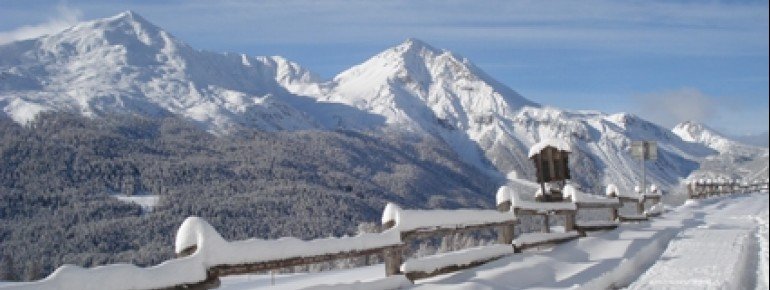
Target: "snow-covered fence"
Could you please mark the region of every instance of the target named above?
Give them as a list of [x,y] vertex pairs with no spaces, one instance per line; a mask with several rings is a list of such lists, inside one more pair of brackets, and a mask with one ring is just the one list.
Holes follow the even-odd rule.
[[498,231],[498,242],[502,245],[481,247],[404,261],[404,253],[405,247],[392,251],[385,252],[385,261],[386,275],[404,274],[411,280],[429,277],[475,266],[513,253],[511,245],[513,236],[513,228],[517,220],[509,210],[502,208],[498,210],[465,209],[451,210],[405,210],[390,202],[384,210],[382,220],[383,228],[387,231],[397,231],[402,242],[406,243],[420,239],[490,229]]
[[176,235],[175,248],[178,258],[166,261],[156,266],[141,268],[133,265],[119,264],[102,266],[87,269],[65,264],[43,280],[15,285],[14,289],[116,289],[207,289],[219,286],[219,277],[228,275],[259,272],[269,270],[374,254],[380,255],[384,252],[402,247],[402,242],[398,230],[389,230],[378,233],[368,233],[352,237],[328,238],[305,241],[294,238],[283,238],[275,240],[252,239],[240,241],[228,242],[206,221],[197,217],[188,217],[181,225]]
[[731,179],[718,178],[716,179],[701,179],[689,181],[684,184],[690,198],[702,198],[721,195],[743,193],[766,191],[768,190],[768,181],[756,181],[750,182]]
[[[499,208],[510,205],[510,209],[516,217],[525,216],[540,216],[542,219],[541,233],[523,233],[513,241],[514,252],[520,252],[527,248],[559,243],[579,237],[579,233],[574,231],[577,206],[570,201],[556,202],[540,202],[524,200],[517,192],[507,186],[502,186],[498,191],[496,195],[497,203]],[[558,215],[564,216],[564,233],[551,233],[549,217]]]
[[564,193],[575,204],[578,212],[582,209],[609,209],[611,219],[603,221],[577,221],[575,227],[582,237],[587,231],[608,230],[616,228],[618,225],[617,220],[619,216],[618,209],[622,206],[617,194],[618,190],[615,185],[609,184],[606,189],[606,197],[601,197],[596,195],[592,195],[581,192],[570,185],[565,186]]
[[623,221],[642,221],[647,220],[647,216],[645,214],[645,201],[649,198],[653,198],[656,203],[660,201],[660,194],[643,194],[641,188],[637,186],[634,188],[634,192],[629,193],[617,191],[616,194],[617,197],[620,202],[620,208],[622,208],[629,204],[633,205],[636,210],[636,214],[632,215],[628,215],[618,214],[618,220]]
[[[412,280],[460,270],[487,262],[529,247],[563,242],[579,237],[572,227],[581,228],[598,227],[597,223],[574,221],[577,209],[592,208],[609,208],[613,219],[624,220],[617,210],[625,201],[643,205],[644,200],[656,198],[649,195],[622,195],[615,186],[608,185],[606,198],[583,193],[567,186],[564,192],[567,202],[534,202],[524,200],[509,187],[501,187],[497,194],[497,210],[460,209],[456,210],[404,210],[390,203],[383,212],[382,222],[385,229],[379,233],[362,234],[354,237],[327,238],[305,241],[294,238],[271,240],[253,239],[229,242],[224,240],[211,225],[201,218],[190,217],[185,220],[177,232],[175,248],[178,257],[155,266],[144,268],[126,264],[114,264],[87,269],[65,264],[43,280],[11,285],[12,289],[184,289],[193,288],[204,289],[218,286],[220,276],[257,272],[368,255],[380,255],[386,259],[386,274],[390,276],[402,274]],[[497,230],[499,244],[462,250],[404,261],[404,252],[408,242],[424,238],[487,229]],[[524,233],[513,239],[514,227],[520,215],[539,215],[547,217],[554,214],[565,215],[565,232],[549,233],[547,219],[544,225],[544,233]],[[691,182],[687,185],[691,196],[705,196],[726,192],[721,186],[732,185],[728,192],[767,191],[768,182],[718,184],[718,182]],[[6,290],[7,284],[0,287]]]
[[549,217],[555,215],[565,215],[565,230],[569,231],[573,230],[576,207],[572,202],[540,202],[524,200],[517,192],[507,186],[502,186],[498,191],[496,196],[498,207],[509,202],[512,211],[516,217],[526,215],[541,216],[543,220],[542,228],[542,232],[549,233],[550,229]]
[[370,255],[381,255],[385,252],[397,250],[403,246],[398,231],[390,230],[379,233],[367,233],[352,237],[328,238],[305,241],[290,237],[273,240],[252,239],[227,243],[209,224],[199,218],[190,217],[182,224],[176,236],[175,251],[180,255],[201,256],[206,267],[208,278],[239,274],[254,273],[290,267]]

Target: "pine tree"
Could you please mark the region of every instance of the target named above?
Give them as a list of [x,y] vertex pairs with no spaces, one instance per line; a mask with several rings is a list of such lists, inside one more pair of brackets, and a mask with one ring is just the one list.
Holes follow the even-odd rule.
[[25,274],[25,280],[28,281],[33,281],[39,279],[41,276],[41,271],[42,273],[40,262],[38,259],[31,259],[27,264],[27,268]]
[[6,255],[2,255],[0,261],[0,280],[5,281],[16,281],[19,279],[15,273],[14,265],[13,260],[10,256]]

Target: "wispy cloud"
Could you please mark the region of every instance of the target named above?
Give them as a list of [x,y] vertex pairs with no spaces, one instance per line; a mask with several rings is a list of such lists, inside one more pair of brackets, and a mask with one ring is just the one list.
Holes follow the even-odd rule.
[[64,6],[58,6],[56,10],[57,14],[40,24],[23,26],[9,31],[0,32],[0,44],[5,44],[15,41],[29,39],[58,32],[77,23],[82,14],[79,10],[74,9]]
[[690,121],[703,122],[712,121],[719,118],[722,112],[719,108],[717,98],[705,94],[699,90],[694,88],[679,88],[681,89],[657,92],[646,94],[636,95],[635,99],[638,104],[639,113],[643,116],[657,123],[670,128],[679,123],[685,121]]
[[[504,42],[517,47],[554,47],[580,49],[598,49],[612,51],[640,51],[662,53],[699,54],[752,53],[767,49],[768,14],[766,2],[745,2],[739,3],[687,1],[611,1],[607,0],[571,1],[475,1],[472,6],[465,1],[360,1],[338,0],[323,1],[290,0],[286,1],[219,1],[215,8],[200,2],[193,2],[174,9],[187,9],[186,13],[175,13],[175,18],[179,15],[195,15],[194,23],[217,22],[217,26],[205,25],[213,29],[227,26],[230,32],[241,38],[263,42],[289,44],[314,43],[354,43],[391,41],[411,36],[439,42],[474,41],[483,42]],[[206,13],[193,13],[202,7],[206,7]],[[189,29],[195,28],[199,36],[200,30],[194,24]]]
[[[330,0],[326,1],[300,0],[264,1],[224,0],[214,2],[200,0],[178,1],[129,1],[117,3],[70,0],[71,4],[81,8],[90,15],[104,17],[124,9],[134,9],[173,33],[202,45],[224,43],[255,43],[270,45],[392,44],[408,37],[415,37],[442,44],[462,42],[493,43],[514,48],[550,48],[592,50],[615,52],[652,52],[660,54],[699,55],[751,54],[768,50],[768,5],[766,1],[623,1],[601,0],[573,1],[568,0],[534,1],[483,0],[477,1],[443,0],[413,1],[409,0],[377,1]],[[65,12],[43,24],[23,27],[13,31],[0,33],[0,42],[53,31],[73,22],[78,14],[63,8]]]

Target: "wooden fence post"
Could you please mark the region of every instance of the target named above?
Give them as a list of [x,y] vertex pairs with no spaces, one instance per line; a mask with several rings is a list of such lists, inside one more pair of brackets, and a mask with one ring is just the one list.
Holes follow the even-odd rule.
[[636,204],[637,209],[637,213],[638,215],[642,215],[644,213],[645,203],[645,198],[643,197],[641,197]]
[[543,233],[550,233],[549,216],[547,213],[542,215],[543,216],[543,220],[542,229],[541,229]]
[[610,215],[611,221],[617,221],[619,218],[619,208],[622,208],[624,205],[623,199],[622,199],[617,195],[618,194],[614,192],[608,196],[611,198],[617,198],[619,203],[619,207],[614,207],[610,208]]
[[[498,227],[497,232],[498,230],[498,243],[508,245],[512,244],[514,232],[514,224],[505,225]],[[497,210],[501,212],[509,212],[511,207],[511,201],[505,201],[497,206]]]
[[[383,257],[385,264],[386,276],[389,276],[401,274],[400,268],[403,261],[403,247],[391,247],[383,250]],[[382,228],[383,231],[390,229],[396,226],[396,220],[388,220],[383,223]],[[401,238],[403,243],[403,235]]]
[[391,276],[401,274],[400,268],[403,261],[403,247],[396,247],[394,248],[389,248],[384,251],[385,268],[386,272],[386,276]]
[[570,212],[572,213],[567,213],[565,216],[565,232],[573,231],[575,228],[575,224],[576,212]]

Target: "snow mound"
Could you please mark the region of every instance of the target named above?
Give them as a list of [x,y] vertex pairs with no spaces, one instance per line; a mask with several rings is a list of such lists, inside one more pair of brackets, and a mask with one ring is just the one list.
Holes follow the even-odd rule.
[[209,242],[219,244],[224,243],[224,239],[210,224],[200,217],[191,216],[185,219],[177,231],[175,239],[175,253],[180,254],[185,250],[196,246],[199,252],[207,247]]
[[655,203],[657,204],[653,204],[649,209],[645,210],[644,214],[648,216],[656,216],[662,214],[665,210],[665,206],[661,203]]
[[575,203],[578,198],[579,197],[575,196],[579,194],[577,189],[572,185],[570,184],[566,184],[568,185],[565,185],[562,191],[564,199],[569,199]]
[[501,186],[498,190],[496,194],[496,205],[498,205],[502,204],[506,202],[510,202],[511,200],[511,191],[513,191],[513,189],[507,186]]
[[160,195],[130,195],[132,196],[121,194],[117,194],[112,196],[123,202],[136,204],[140,206],[144,212],[148,212],[153,210],[156,207],[160,200]]
[[[206,280],[206,268],[200,257],[196,256],[182,258],[170,260],[155,266],[143,268],[128,264],[115,264],[86,269],[75,265],[63,265],[43,280],[32,282],[12,284],[9,289],[20,290],[32,289],[37,290],[96,290],[109,289],[120,290],[143,289],[153,289],[164,288],[176,285],[194,283]],[[0,288],[6,289],[2,285]]]
[[401,267],[401,271],[406,273],[413,272],[421,272],[430,273],[440,269],[452,266],[463,266],[471,264],[475,262],[485,261],[514,253],[513,248],[509,245],[499,245],[494,245],[471,248],[453,252],[434,255],[417,259],[407,260]]
[[412,282],[403,275],[396,275],[392,276],[368,281],[359,281],[352,283],[345,283],[331,284],[317,285],[300,288],[300,290],[380,290],[403,289],[412,286]]
[[399,214],[402,210],[397,204],[393,203],[387,203],[383,211],[381,222],[384,225],[389,222],[394,222],[396,225],[399,224]]
[[579,237],[579,233],[576,231],[572,231],[568,232],[564,232],[542,233],[528,233],[522,234],[513,241],[513,244],[517,247],[521,247],[530,245],[537,244],[549,241],[574,238]]

